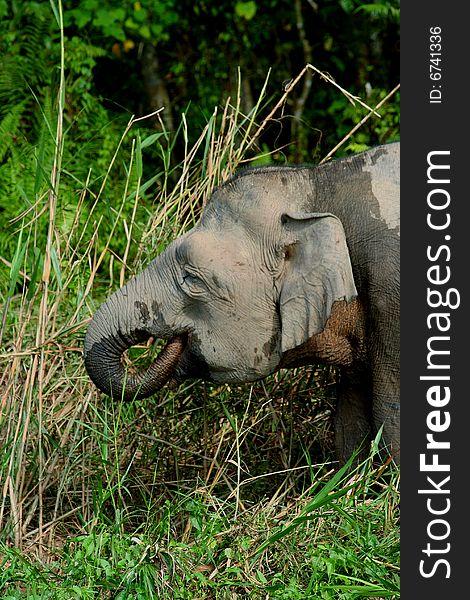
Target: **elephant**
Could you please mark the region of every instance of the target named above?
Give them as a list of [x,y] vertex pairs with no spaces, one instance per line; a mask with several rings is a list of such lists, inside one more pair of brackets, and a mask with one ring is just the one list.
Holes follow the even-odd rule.
[[[399,142],[392,142],[319,165],[275,165],[245,168],[214,190],[195,227],[173,241],[136,276],[101,304],[91,321],[84,339],[84,362],[89,375],[97,387],[107,395],[125,399],[149,397],[167,383],[195,379],[232,384],[259,380],[278,370],[312,364],[336,365],[339,374],[335,423],[335,446],[338,460],[344,463],[362,443],[382,428],[382,447],[399,465],[399,343]],[[167,344],[147,370],[130,375],[124,367],[121,358],[127,349],[152,337]]]

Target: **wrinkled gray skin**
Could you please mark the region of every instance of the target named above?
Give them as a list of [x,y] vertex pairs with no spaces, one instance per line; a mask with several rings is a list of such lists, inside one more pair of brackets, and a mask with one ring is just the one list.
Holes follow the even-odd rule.
[[[281,368],[321,362],[341,367],[336,424],[336,443],[339,460],[345,461],[360,442],[384,426],[383,440],[389,451],[399,462],[399,143],[374,148],[367,152],[314,167],[275,167],[248,169],[214,191],[197,226],[170,244],[146,269],[110,297],[97,311],[86,334],[84,352],[86,367],[92,380],[105,394],[125,398],[149,396],[168,381],[195,378],[231,383],[256,381]],[[170,341],[147,372],[128,377],[120,359],[127,348],[151,337]]]

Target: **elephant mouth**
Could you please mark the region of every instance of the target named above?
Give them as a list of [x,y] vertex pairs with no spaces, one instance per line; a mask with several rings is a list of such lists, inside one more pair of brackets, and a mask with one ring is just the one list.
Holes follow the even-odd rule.
[[135,383],[141,387],[141,394],[150,395],[168,383],[171,383],[178,368],[180,362],[188,345],[188,333],[183,333],[168,340],[147,369],[142,372],[136,374],[133,378]]
[[85,353],[85,364],[92,379],[99,389],[110,396],[127,400],[146,398],[160,390],[173,376],[184,353],[188,343],[188,334],[181,334],[173,337],[167,341],[165,345],[148,367],[134,369],[126,367],[123,360],[124,352],[137,344],[149,339],[149,335],[141,331],[134,331],[131,336],[121,336],[119,344],[112,338],[102,338],[98,341],[90,344]]
[[[155,387],[153,391],[166,385],[171,388],[175,388],[184,381],[188,379],[194,379],[213,380],[208,365],[202,356],[198,348],[198,337],[186,332],[178,335],[168,340],[158,354],[158,355],[144,374],[145,378],[149,377]],[[160,341],[155,339],[154,343]]]
[[170,340],[162,351],[166,350],[169,344],[180,338],[183,344],[182,349],[179,355],[179,360],[175,362],[173,370],[170,374],[166,383],[172,387],[176,387],[184,381],[188,379],[197,379],[212,380],[209,367],[202,355],[199,346],[199,340],[195,334],[186,333]]
[[[165,385],[174,388],[187,379],[210,379],[209,368],[199,350],[198,337],[192,332],[180,332],[172,337],[163,338],[143,330],[134,330],[130,334],[97,338],[96,334],[89,330],[85,340],[84,358],[87,371],[97,387],[106,394],[112,397],[125,400],[142,399],[150,396],[157,392]],[[154,357],[145,365],[136,363],[134,358],[125,355],[129,349],[146,342],[156,346]]]

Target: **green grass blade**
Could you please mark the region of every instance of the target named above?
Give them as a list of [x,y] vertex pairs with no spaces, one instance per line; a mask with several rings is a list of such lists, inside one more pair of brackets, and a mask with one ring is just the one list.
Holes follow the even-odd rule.
[[302,511],[302,513],[288,524],[270,536],[258,547],[254,553],[256,557],[273,544],[277,542],[289,534],[303,523],[319,518],[321,514],[311,514],[328,504],[332,504],[336,500],[344,496],[353,488],[358,484],[352,483],[343,487],[336,491],[334,491],[337,487],[343,483],[346,476],[350,477],[351,471],[351,467],[355,459],[355,455],[353,455],[344,466],[340,468],[326,484],[322,486],[320,490]]

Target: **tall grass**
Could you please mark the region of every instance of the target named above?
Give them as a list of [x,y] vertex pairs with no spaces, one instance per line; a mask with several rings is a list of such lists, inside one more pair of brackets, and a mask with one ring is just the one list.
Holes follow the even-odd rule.
[[[91,186],[92,172],[85,181],[76,181],[78,196],[69,207],[62,181],[75,175],[62,170],[62,158],[67,136],[63,120],[65,51],[63,42],[55,123],[45,123],[53,159],[47,191],[38,189],[34,203],[16,218],[17,246],[13,257],[2,261],[9,282],[3,289],[0,338],[0,565],[0,588],[6,598],[199,598],[267,598],[314,598],[397,597],[397,532],[398,476],[390,466],[377,470],[370,461],[356,469],[354,478],[329,463],[335,372],[317,367],[281,373],[253,386],[214,386],[197,382],[166,390],[147,401],[121,404],[100,395],[89,381],[82,363],[82,340],[88,321],[102,299],[142,267],[174,237],[193,225],[215,186],[230,177],[240,165],[260,156],[255,145],[286,100],[298,77],[270,111],[263,94],[249,115],[240,112],[240,96],[215,110],[194,145],[190,145],[189,124],[184,114],[176,134],[166,131],[159,111],[150,116],[161,121],[159,130],[145,136],[139,127],[144,118],[131,117],[99,186]],[[156,149],[161,165],[151,177],[144,178],[146,148]],[[184,159],[175,166],[172,153],[177,135],[184,140]],[[117,190],[113,170],[124,161],[127,176]],[[40,181],[47,166],[38,154],[36,180]],[[52,5],[61,32],[62,17],[60,2]],[[143,361],[152,349],[142,347]]]

